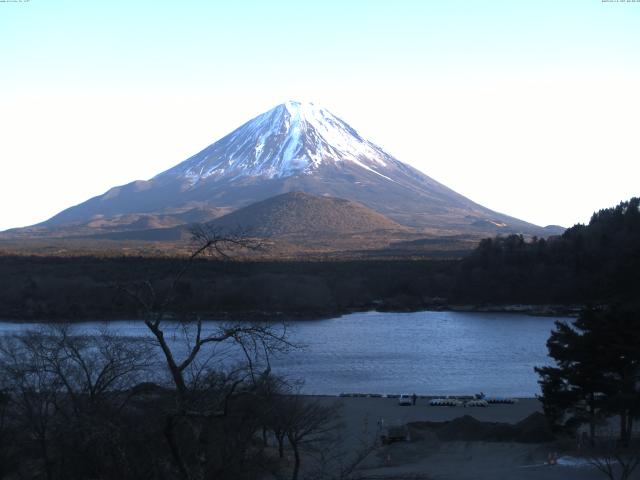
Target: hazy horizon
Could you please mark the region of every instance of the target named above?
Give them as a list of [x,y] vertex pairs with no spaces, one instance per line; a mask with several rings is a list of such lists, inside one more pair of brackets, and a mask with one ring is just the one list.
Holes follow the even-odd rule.
[[499,212],[540,225],[586,223],[593,212],[638,195],[640,83],[640,4],[595,1],[539,2],[458,2],[451,4],[412,1],[386,2],[238,2],[219,4],[208,2],[169,3],[113,1],[99,4],[68,1],[0,3],[0,46],[3,74],[0,78],[0,156],[4,170],[0,182],[0,201],[4,206],[0,230],[33,224],[118,185],[150,178],[182,161],[259,114],[287,100],[313,101],[321,104],[392,155],[474,201]]

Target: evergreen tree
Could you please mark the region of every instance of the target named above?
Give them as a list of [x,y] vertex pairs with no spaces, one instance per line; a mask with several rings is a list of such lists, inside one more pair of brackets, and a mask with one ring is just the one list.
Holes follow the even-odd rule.
[[556,361],[557,367],[543,367],[535,369],[541,378],[542,402],[545,413],[555,424],[574,428],[586,422],[589,426],[590,438],[592,443],[597,422],[604,416],[602,401],[605,387],[604,376],[598,360],[603,347],[594,331],[599,325],[586,325],[582,320],[589,317],[586,310],[573,325],[562,322],[556,322],[556,329],[552,332],[547,344],[549,356]]
[[604,372],[604,384],[608,394],[605,400],[605,410],[611,415],[618,415],[620,420],[620,440],[624,446],[628,446],[631,438],[633,426],[633,420],[640,415],[640,314],[635,310],[625,307],[613,307],[597,311],[592,322],[597,322],[603,327],[599,333],[601,340],[607,347],[602,353],[599,362],[607,367]]
[[537,367],[542,393],[541,399],[545,413],[555,425],[572,426],[588,423],[592,442],[595,435],[596,425],[600,419],[615,415],[620,416],[620,439],[625,446],[630,441],[633,420],[640,412],[640,323],[637,314],[632,309],[618,307],[586,308],[572,325],[558,321],[547,343],[550,357],[556,361],[556,367]]

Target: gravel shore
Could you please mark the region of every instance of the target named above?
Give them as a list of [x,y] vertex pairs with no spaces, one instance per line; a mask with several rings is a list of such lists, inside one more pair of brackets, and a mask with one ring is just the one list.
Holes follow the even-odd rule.
[[[360,472],[367,478],[419,478],[445,480],[451,479],[500,480],[544,480],[548,479],[587,480],[603,478],[601,473],[585,461],[572,457],[570,452],[560,450],[557,443],[534,443],[467,441],[442,441],[434,435],[421,435],[408,441],[376,447],[361,465]],[[344,448],[355,452],[365,441],[373,441],[387,425],[402,425],[414,422],[445,422],[468,415],[482,422],[498,422],[514,425],[543,408],[536,398],[522,398],[513,404],[492,404],[487,407],[430,407],[428,398],[419,398],[415,406],[399,406],[395,398],[349,397],[345,398],[320,396],[316,398],[319,402],[329,404],[338,402],[344,427]],[[551,452],[559,452],[559,465],[547,465],[547,458]]]

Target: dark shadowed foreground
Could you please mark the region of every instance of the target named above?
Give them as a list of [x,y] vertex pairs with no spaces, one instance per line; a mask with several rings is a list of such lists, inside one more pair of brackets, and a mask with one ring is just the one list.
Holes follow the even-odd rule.
[[[230,325],[220,329],[215,336],[184,335],[194,349],[178,358],[169,351],[173,364],[167,361],[165,385],[145,383],[150,367],[148,361],[152,348],[164,348],[161,342],[153,343],[108,335],[76,336],[67,326],[2,338],[0,352],[0,478],[100,479],[221,479],[279,477],[296,478],[304,466],[306,479],[317,469],[337,471],[336,459],[316,459],[315,452],[331,449],[338,426],[337,406],[296,395],[296,387],[270,375],[266,357],[270,349],[284,346],[280,339],[272,345],[275,329]],[[226,354],[203,346],[213,342],[246,352],[246,361],[227,369],[214,368],[213,357]]]

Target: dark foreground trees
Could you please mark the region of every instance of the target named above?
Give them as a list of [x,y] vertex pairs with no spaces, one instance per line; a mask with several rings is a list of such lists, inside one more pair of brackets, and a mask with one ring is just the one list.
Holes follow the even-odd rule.
[[121,448],[119,436],[123,434],[121,413],[130,398],[126,389],[138,382],[146,370],[148,355],[145,346],[136,344],[128,339],[96,332],[91,336],[71,335],[67,327],[54,327],[41,331],[33,331],[17,336],[2,338],[0,345],[0,385],[3,392],[3,416],[0,437],[4,444],[0,448],[5,456],[4,468],[23,478],[61,478],[63,474],[70,478],[82,478],[96,473],[98,468],[127,476],[121,469],[128,470],[134,468],[136,462]]
[[640,314],[633,308],[621,306],[610,306],[584,309],[577,320],[571,324],[558,322],[547,343],[549,354],[556,362],[556,366],[536,368],[540,378],[543,406],[548,417],[558,425],[572,427],[585,423],[589,425],[591,443],[593,444],[598,423],[606,419],[617,417],[620,444],[625,447],[630,444],[634,419],[640,415]]
[[[326,434],[335,422],[336,410],[296,395],[283,380],[271,376],[269,357],[290,347],[284,326],[256,323],[205,323],[184,309],[179,299],[182,279],[191,272],[195,258],[208,253],[224,256],[227,247],[247,247],[244,241],[201,230],[197,232],[195,253],[178,269],[170,282],[149,280],[135,285],[122,285],[120,290],[139,304],[149,334],[144,338],[129,338],[108,334],[109,330],[88,332],[61,326],[0,338],[0,478],[71,479],[170,479],[193,480],[255,479],[270,476],[299,478],[306,457],[328,441]],[[290,464],[282,459],[286,450],[293,458]]]
[[163,358],[150,349],[148,341],[92,332],[83,332],[64,327],[2,337],[0,348],[0,478],[61,479],[215,479],[310,478],[307,473],[318,468],[319,453],[331,448],[338,415],[336,407],[295,394],[297,390],[266,370],[257,375],[246,364],[225,369],[201,368],[188,377],[186,394],[169,383],[164,387],[144,380],[153,379]]

